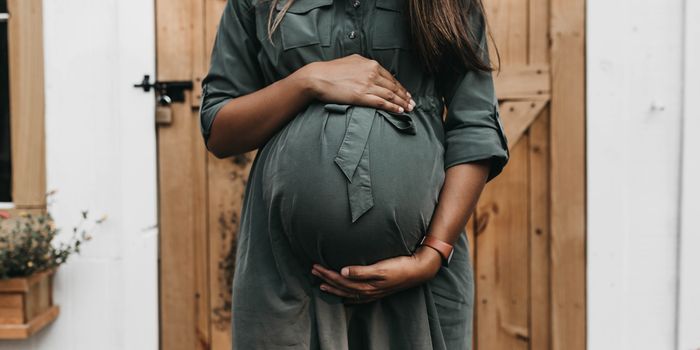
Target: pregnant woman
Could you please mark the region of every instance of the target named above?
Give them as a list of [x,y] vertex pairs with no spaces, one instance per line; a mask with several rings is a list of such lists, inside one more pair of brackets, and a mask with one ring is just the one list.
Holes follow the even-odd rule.
[[498,114],[486,41],[486,24],[480,0],[228,0],[218,29],[209,72],[202,83],[201,130],[208,150],[222,158],[258,149],[247,184],[238,235],[233,290],[232,320],[234,349],[395,350],[459,350],[471,348],[473,278],[464,226],[485,184],[500,173],[510,157]]

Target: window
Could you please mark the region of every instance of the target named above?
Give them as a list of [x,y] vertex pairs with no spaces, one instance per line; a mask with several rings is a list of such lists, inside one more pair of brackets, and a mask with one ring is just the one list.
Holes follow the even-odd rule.
[[0,0],[0,202],[11,202],[11,167],[10,132],[9,87],[8,38],[7,22],[9,18],[7,11],[7,0]]

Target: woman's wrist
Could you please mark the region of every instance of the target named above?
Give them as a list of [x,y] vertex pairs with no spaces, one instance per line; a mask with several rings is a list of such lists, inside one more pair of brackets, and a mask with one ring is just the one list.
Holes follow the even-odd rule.
[[315,78],[314,71],[316,66],[318,62],[312,62],[300,68],[290,75],[289,77],[294,80],[296,87],[310,100],[318,98],[318,84]]
[[428,279],[434,277],[440,269],[442,265],[442,257],[438,251],[428,246],[420,245],[416,250],[414,255],[420,263],[424,269],[422,269]]

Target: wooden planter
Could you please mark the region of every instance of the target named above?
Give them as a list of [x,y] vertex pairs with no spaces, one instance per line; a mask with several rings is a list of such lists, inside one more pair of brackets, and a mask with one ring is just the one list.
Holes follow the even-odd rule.
[[25,339],[52,322],[59,315],[59,307],[53,305],[52,290],[53,275],[56,270],[48,270],[25,277],[0,280],[0,339]]

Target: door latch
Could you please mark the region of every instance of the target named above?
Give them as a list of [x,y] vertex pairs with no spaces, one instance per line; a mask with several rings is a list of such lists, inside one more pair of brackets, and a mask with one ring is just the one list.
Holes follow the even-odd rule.
[[173,123],[173,112],[171,106],[173,102],[185,102],[185,90],[192,90],[193,86],[192,81],[156,81],[151,84],[149,75],[144,75],[140,84],[134,84],[134,87],[138,88],[142,88],[144,92],[148,92],[152,89],[156,90],[158,102],[157,100],[155,120],[157,125],[165,126]]
[[192,90],[193,86],[192,81],[156,81],[152,83],[150,81],[150,75],[144,75],[142,81],[138,84],[134,84],[134,88],[142,88],[144,92],[149,92],[152,88],[157,92],[158,98],[158,104],[162,106],[166,106],[174,102],[185,102],[185,90]]

